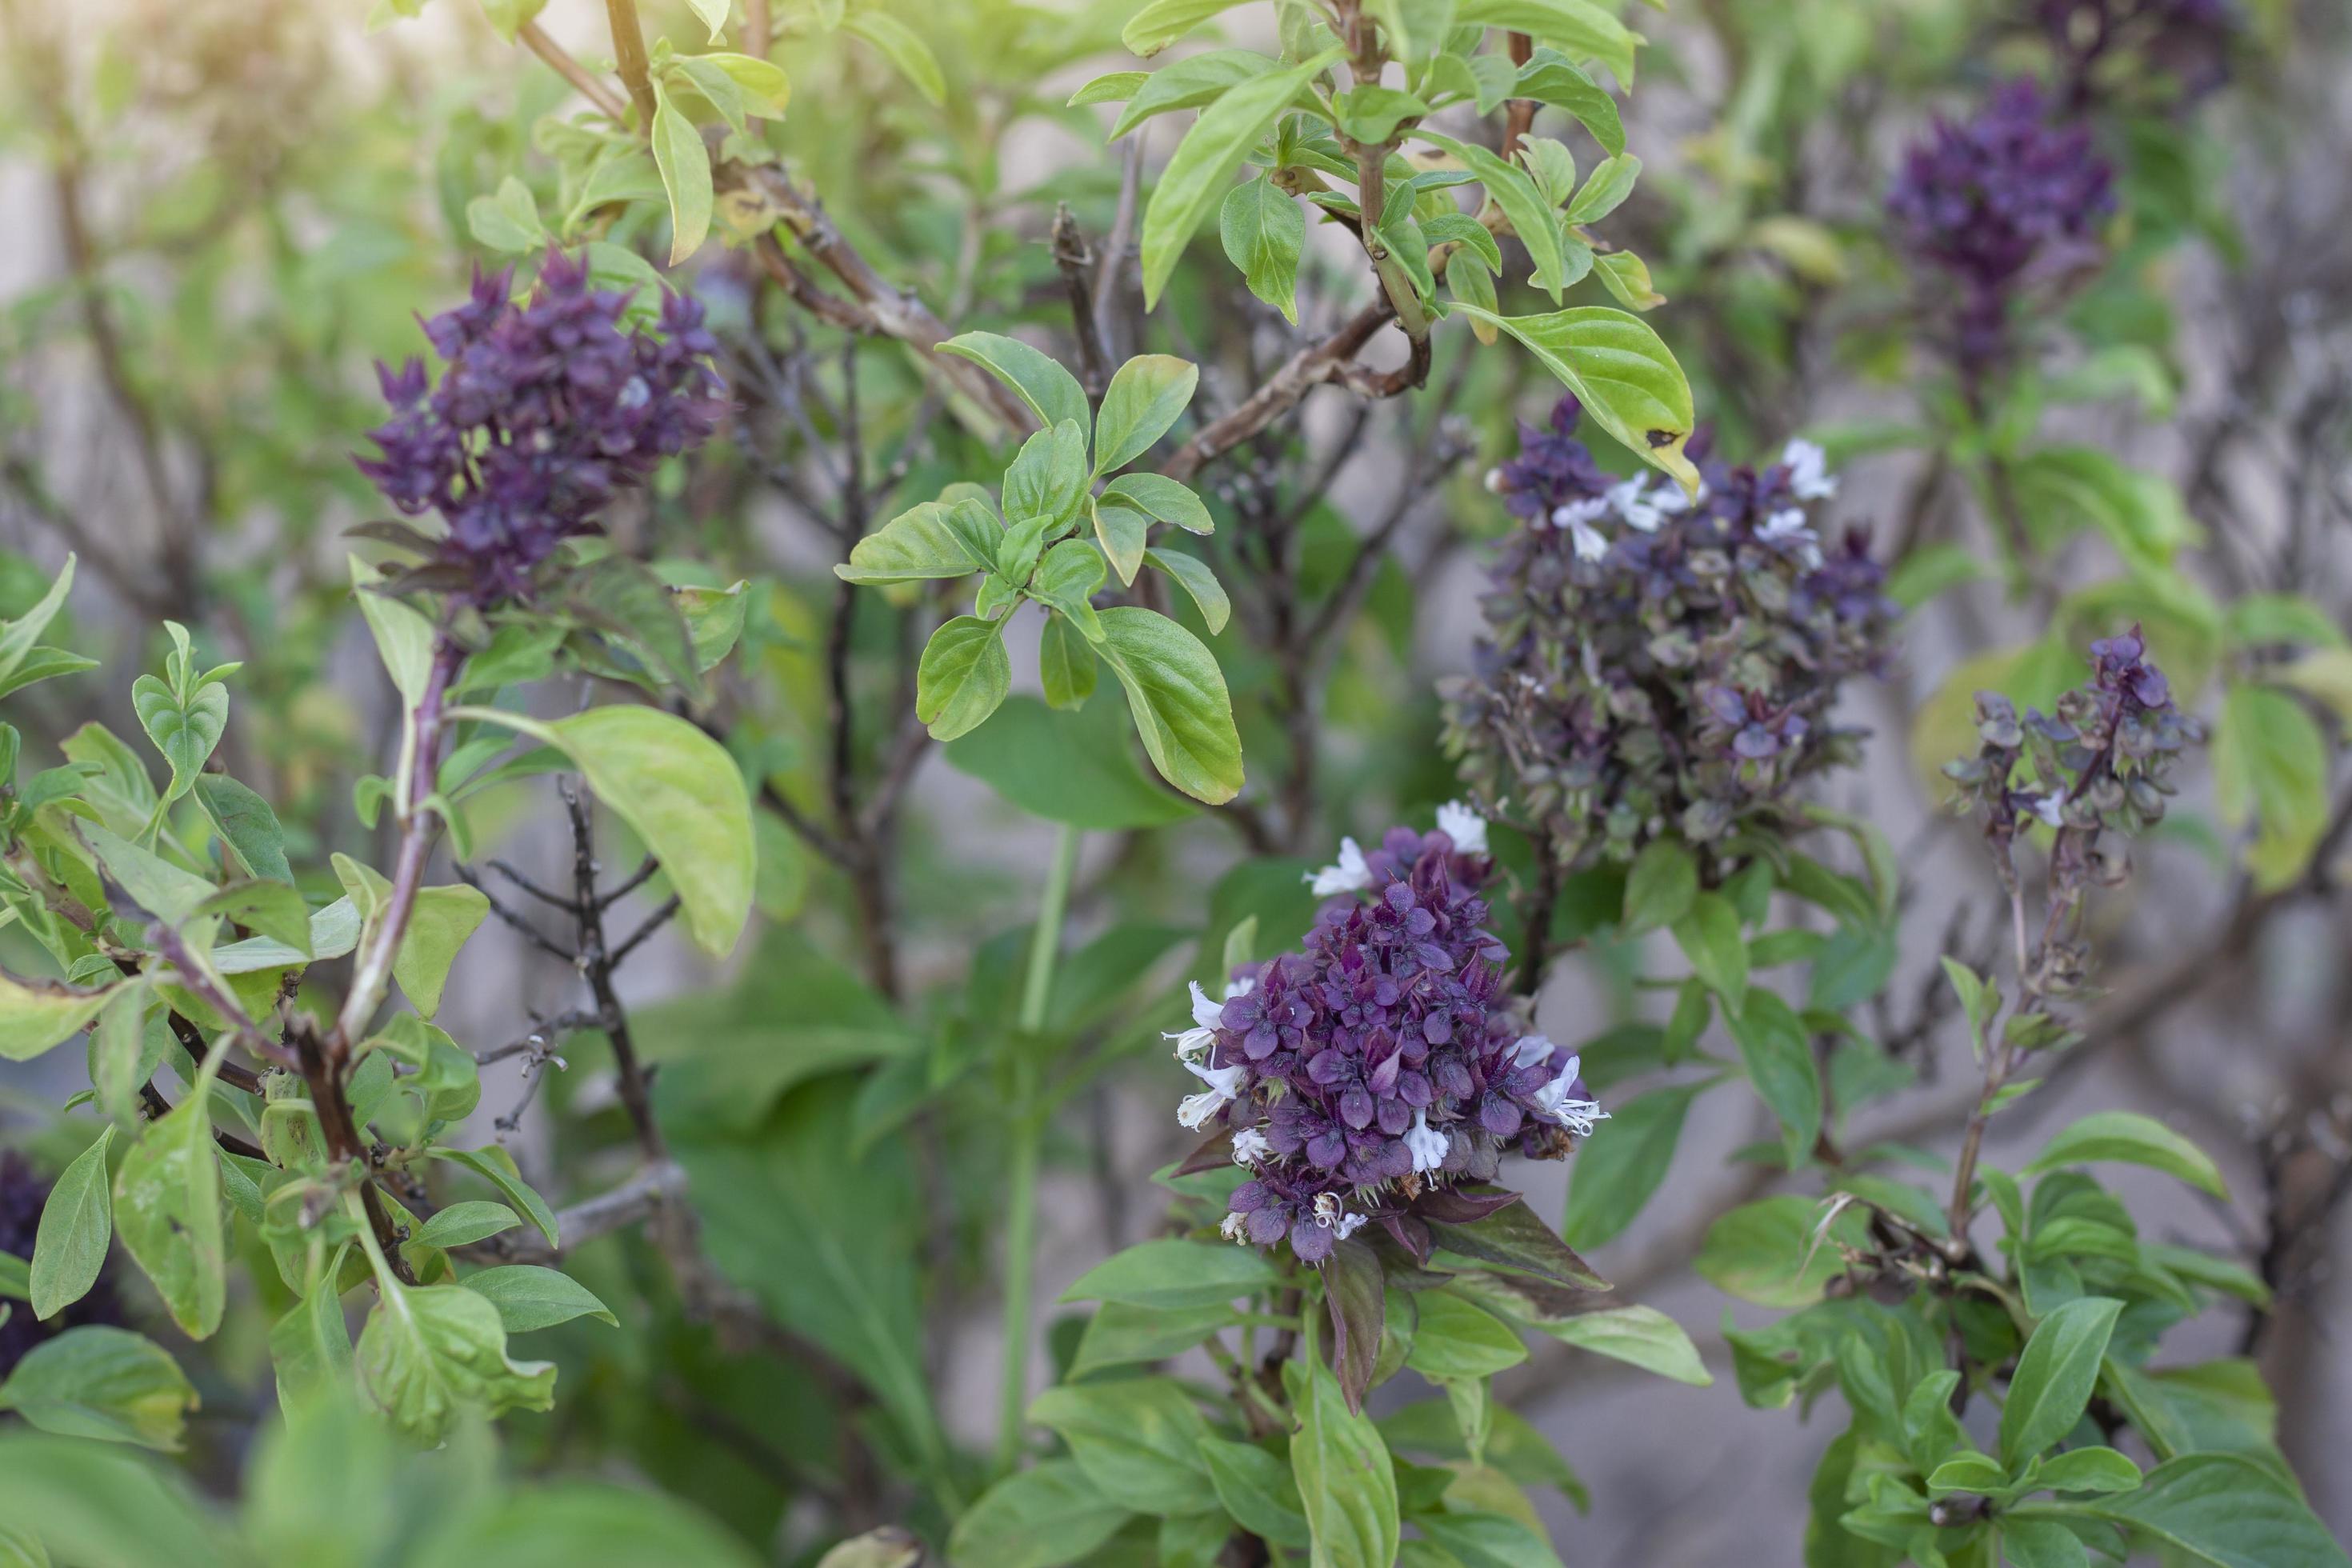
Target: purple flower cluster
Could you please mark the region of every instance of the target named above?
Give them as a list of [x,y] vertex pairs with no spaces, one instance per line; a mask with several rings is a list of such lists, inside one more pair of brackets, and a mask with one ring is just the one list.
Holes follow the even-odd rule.
[[[47,1321],[37,1320],[24,1300],[5,1302],[13,1310],[0,1324],[0,1382],[5,1382],[26,1354],[66,1328],[89,1323],[111,1324],[120,1321],[120,1310],[106,1272],[102,1271],[94,1288],[79,1300]],[[13,1152],[0,1152],[0,1251],[29,1261],[33,1254],[39,1219],[49,1193],[49,1184],[40,1179],[23,1157]]]
[[1855,735],[1829,722],[1843,679],[1883,667],[1894,609],[1863,534],[1824,543],[1816,517],[1837,486],[1819,448],[1799,440],[1764,468],[1730,468],[1706,458],[1704,436],[1691,444],[1705,479],[1698,500],[1602,472],[1574,432],[1580,411],[1571,397],[1560,402],[1547,430],[1522,426],[1522,451],[1488,480],[1522,523],[1504,547],[1485,606],[1486,635],[1475,648],[1473,674],[1445,681],[1446,743],[1482,810],[1510,813],[1549,841],[1564,865],[1629,859],[1651,838],[1675,835],[1699,845],[1722,839],[1735,825],[1773,809],[1798,778],[1852,758]]
[[[2176,708],[2167,678],[2147,656],[2146,643],[2137,626],[2126,633],[2091,644],[2092,680],[2061,696],[2050,716],[2030,708],[2021,719],[2009,699],[1994,691],[1976,695],[1979,752],[1947,765],[1944,772],[1967,790],[1985,815],[1989,837],[2006,847],[2031,818],[2077,837],[2087,858],[2103,828],[2125,836],[2138,834],[2162,818],[2170,790],[2164,776],[2185,746],[2201,738],[2200,726]],[[2095,866],[2086,858],[2084,869],[2120,872],[2120,865]],[[2021,762],[2032,764],[2021,777]]]
[[2020,79],[1998,88],[1976,117],[1961,123],[1938,119],[1929,136],[1909,148],[1886,201],[1903,247],[1939,270],[1958,289],[1951,349],[1965,374],[1980,374],[1999,367],[2010,350],[2009,320],[2012,303],[2026,288],[2072,276],[2100,260],[2103,251],[2095,230],[2115,205],[2111,167],[2095,150],[2087,127],[2055,124],[2035,83]]
[[707,360],[718,348],[697,301],[665,289],[658,333],[623,326],[629,293],[592,288],[586,265],[551,250],[527,305],[511,300],[512,271],[476,276],[468,302],[424,323],[428,338],[446,365],[436,386],[420,359],[377,373],[395,416],[370,435],[383,455],[358,464],[399,511],[411,515],[436,510],[447,523],[432,583],[484,605],[529,596],[534,572],[563,540],[592,531],[596,514],[622,490],[643,483],[658,461],[708,439],[725,409],[720,385]]
[[1578,1058],[1524,1030],[1521,1011],[1504,979],[1505,949],[1488,931],[1481,888],[1490,871],[1480,819],[1450,806],[1439,832],[1392,829],[1369,855],[1348,840],[1339,865],[1317,875],[1318,889],[1345,889],[1324,905],[1301,952],[1283,954],[1241,976],[1221,1003],[1194,987],[1194,1027],[1173,1036],[1179,1058],[1206,1086],[1179,1110],[1184,1125],[1229,1127],[1233,1158],[1252,1173],[1233,1194],[1223,1232],[1234,1240],[1272,1247],[1286,1238],[1301,1261],[1316,1264],[1362,1225],[1378,1222],[1412,1250],[1426,1255],[1426,1237],[1415,1239],[1412,1205],[1463,1182],[1492,1178],[1505,1151],[1559,1159],[1603,1116],[1580,1079]]

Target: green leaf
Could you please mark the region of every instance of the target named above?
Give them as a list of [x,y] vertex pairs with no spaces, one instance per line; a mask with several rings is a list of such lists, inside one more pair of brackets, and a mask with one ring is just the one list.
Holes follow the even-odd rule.
[[946,622],[934,632],[924,649],[918,668],[916,713],[937,741],[952,741],[978,727],[998,708],[1010,689],[1011,664],[1003,643],[1003,623],[964,615]]
[[2087,1115],[2053,1136],[2038,1156],[2020,1174],[2032,1175],[2071,1165],[2105,1162],[2126,1163],[2161,1170],[2218,1198],[2228,1199],[2227,1187],[2216,1163],[2190,1141],[2147,1116],[2114,1110]]
[[[1342,52],[1334,47],[1288,69],[1277,71],[1234,87],[1202,111],[1166,165],[1147,205],[1141,226],[1139,248],[1147,310],[1155,306],[1187,243],[1212,209],[1221,204],[1223,185],[1299,89],[1339,58]],[[1145,18],[1139,16],[1128,30],[1131,47],[1136,28]],[[1161,9],[1168,0],[1162,0],[1146,12]],[[1097,472],[1112,466],[1097,462]]]
[[5,684],[37,650],[40,637],[68,599],[74,578],[77,556],[69,552],[59,574],[32,607],[15,621],[0,623],[0,684]]
[[353,555],[348,562],[355,595],[386,669],[407,706],[413,708],[420,700],[429,679],[435,636],[432,623],[407,604],[374,590],[383,574]]
[[1186,36],[1206,20],[1244,2],[1240,0],[1151,0],[1128,22],[1120,36],[1125,46],[1137,55],[1149,58]]
[[492,1302],[509,1336],[533,1331],[584,1317],[593,1317],[617,1327],[620,1320],[597,1297],[569,1276],[554,1269],[532,1265],[511,1265],[475,1271],[459,1281],[467,1289]]
[[1142,470],[1121,475],[1109,481],[1103,492],[1103,500],[1121,501],[1156,520],[1168,522],[1201,536],[1213,533],[1214,521],[1198,495],[1184,484],[1161,475]]
[[1146,1308],[1172,1310],[1228,1302],[1272,1287],[1279,1279],[1273,1266],[1255,1249],[1176,1239],[1160,1239],[1129,1247],[1097,1265],[1061,1294],[1062,1302],[1094,1300]]
[[1583,70],[1553,49],[1536,49],[1506,96],[1535,100],[1565,110],[1586,127],[1612,157],[1623,153],[1625,147],[1621,114],[1613,99]]
[[1822,1100],[1819,1067],[1804,1024],[1780,996],[1760,987],[1750,990],[1738,1012],[1727,1011],[1726,1023],[1736,1042],[1754,1089],[1781,1123],[1785,1161],[1792,1169],[1811,1157],[1821,1131]]
[[767,1559],[748,1550],[741,1537],[690,1505],[655,1492],[622,1486],[573,1480],[500,1495],[495,1504],[478,1507],[460,1515],[453,1533],[433,1535],[427,1552],[441,1561],[512,1568],[572,1568],[588,1563],[612,1568],[759,1568]]
[[865,584],[884,584],[924,580],[958,578],[993,568],[996,544],[1003,531],[986,501],[968,496],[950,502],[943,500],[918,504],[854,545],[847,562],[833,569],[845,581]]
[[2050,1520],[2012,1516],[2002,1522],[2000,1541],[2004,1561],[2013,1568],[2090,1568],[2091,1558],[2082,1542],[2063,1525]]
[[[1570,281],[1559,219],[1527,173],[1475,142],[1461,142],[1423,130],[1416,134],[1455,156],[1474,174],[1507,220],[1529,254],[1535,283],[1557,300]],[[1500,326],[1503,321],[1467,302],[1460,308],[1475,321],[1491,321]]]
[[1284,1460],[1258,1446],[1212,1436],[1202,1438],[1199,1446],[1222,1507],[1244,1529],[1271,1544],[1305,1551],[1311,1538],[1291,1468]]
[[1565,1343],[1621,1361],[1676,1382],[1695,1386],[1709,1386],[1713,1381],[1687,1334],[1675,1320],[1652,1306],[1628,1305],[1541,1319],[1529,1326]]
[[1100,612],[1105,636],[1103,654],[1128,693],[1130,709],[1149,755],[1163,777],[1183,792],[1212,805],[1234,798],[1244,783],[1241,747],[1224,680],[1213,655],[1194,636],[1165,616],[1139,607],[1119,606]]
[[933,106],[945,104],[947,89],[940,65],[929,47],[902,21],[884,11],[866,9],[851,13],[843,19],[842,30],[874,46],[908,81]]
[[83,819],[75,825],[83,840],[109,874],[140,908],[157,920],[174,926],[187,919],[218,890],[207,880],[95,824]]
[[1122,584],[1131,586],[1146,553],[1150,522],[1142,513],[1108,502],[1108,498],[1097,501],[1092,508],[1095,536],[1101,551],[1118,574]]
[[1054,1458],[1010,1476],[989,1489],[958,1519],[948,1544],[948,1560],[962,1568],[1055,1568],[1084,1559],[1117,1533],[1129,1516],[1129,1511],[1102,1495],[1073,1460]]
[[1093,412],[1083,389],[1074,376],[1050,356],[1018,340],[987,331],[965,332],[939,344],[938,352],[955,354],[977,363],[1019,395],[1038,417],[1042,429],[1051,430],[1066,421],[1076,423],[1083,432],[1091,426]]
[[1736,1012],[1745,1003],[1748,986],[1748,956],[1738,913],[1733,904],[1719,892],[1696,894],[1688,911],[1671,924],[1674,937],[1699,979],[1727,1004],[1727,1014]]
[[1155,73],[1131,70],[1108,72],[1090,79],[1066,101],[1066,107],[1076,108],[1108,102],[1121,102],[1132,98],[1153,79]]
[[1564,1239],[1573,1247],[1589,1250],[1616,1237],[1638,1215],[1667,1175],[1691,1100],[1719,1079],[1662,1087],[1613,1105],[1605,1132],[1581,1143],[1570,1166],[1570,1186],[1562,1227]]
[[1097,660],[1087,637],[1064,616],[1049,615],[1041,636],[1039,653],[1041,685],[1046,703],[1058,711],[1076,711],[1081,708],[1097,687]]
[[444,1250],[473,1244],[519,1226],[521,1222],[511,1208],[503,1204],[480,1200],[470,1200],[450,1205],[435,1214],[412,1238],[413,1244]]
[[172,1037],[160,1018],[151,1021],[148,1015],[151,992],[146,985],[135,984],[116,993],[92,1032],[89,1056],[92,1081],[100,1107],[118,1127],[133,1133],[140,1126],[140,1091],[151,1079],[171,1047]]
[[2341,1568],[2351,1560],[2305,1504],[2276,1473],[2238,1455],[2207,1453],[2181,1456],[2154,1468],[2137,1491],[2069,1504],[2069,1511],[2120,1524],[2193,1563],[2219,1568]]
[[119,1449],[31,1431],[0,1432],[0,1520],[38,1521],[39,1541],[67,1564],[169,1565],[173,1568],[241,1568],[253,1561],[247,1552],[227,1551],[215,1513],[199,1500],[175,1472]]
[[671,684],[698,702],[704,695],[701,661],[677,595],[644,564],[627,556],[610,555],[565,576],[565,606],[574,616],[619,645],[619,651],[638,660],[647,673]]
[[1626,879],[1622,931],[1629,936],[1665,928],[1685,918],[1698,892],[1697,865],[1690,851],[1674,839],[1655,837],[1636,856]]
[[1982,1454],[1964,1453],[1944,1460],[1927,1476],[1926,1484],[1932,1497],[1956,1491],[1991,1495],[2006,1489],[2009,1473],[2002,1465]]
[[708,41],[714,44],[722,41],[725,26],[729,19],[732,0],[687,0],[688,6],[709,29],[709,35]]
[[47,1196],[39,1219],[30,1274],[28,1300],[35,1317],[45,1320],[85,1296],[96,1282],[112,1238],[110,1177],[107,1159],[115,1129],[110,1123],[62,1173]]
[[1157,1515],[1183,1514],[1217,1507],[1217,1499],[1197,1445],[1209,1434],[1206,1424],[1181,1384],[1163,1377],[1145,1377],[1051,1388],[1033,1402],[1028,1417],[1061,1436],[1082,1470],[1105,1497],[1125,1508]]
[[130,1444],[175,1453],[182,1447],[185,1413],[199,1405],[197,1394],[170,1353],[139,1334],[109,1326],[83,1324],[34,1345],[0,1387],[0,1410],[13,1409],[34,1426],[57,1435]]
[[488,898],[472,886],[458,884],[421,889],[415,899],[408,926],[394,961],[394,974],[406,996],[423,1017],[432,1018],[438,1012],[448,971],[460,949],[488,915]]
[[1402,122],[1428,115],[1431,107],[1418,96],[1400,89],[1371,82],[1355,87],[1339,95],[1336,103],[1339,112],[1339,131],[1359,142],[1375,146],[1391,141]]
[[593,793],[631,827],[660,864],[681,902],[688,931],[703,950],[719,957],[732,951],[750,912],[757,860],[749,796],[739,766],[724,748],[691,722],[660,710],[637,704],[597,707],[559,721],[541,721],[500,710],[454,708],[452,716],[495,721],[563,752],[578,768]]
[[1848,1206],[1824,1226],[1825,1206],[1814,1199],[1786,1194],[1733,1209],[1711,1225],[1694,1265],[1698,1272],[1727,1293],[1760,1305],[1784,1309],[1801,1307],[1820,1300],[1827,1282],[1843,1271],[1846,1264],[1839,1244],[1858,1248],[1868,1241],[1864,1211]]
[[429,1156],[461,1165],[489,1181],[517,1208],[530,1220],[552,1249],[561,1247],[555,1217],[541,1196],[523,1181],[511,1155],[502,1148],[491,1147],[479,1150],[461,1150],[437,1146],[428,1150]]
[[2103,1359],[2123,1302],[2107,1297],[2083,1297],[2058,1308],[2037,1323],[2021,1355],[2000,1417],[2000,1457],[2012,1472],[2063,1437],[2079,1421],[2096,1385]]
[[1524,1520],[1501,1513],[1478,1510],[1457,1511],[1450,1508],[1445,1511],[1416,1515],[1416,1525],[1461,1568],[1559,1568],[1560,1561],[1543,1534]]
[[126,1154],[116,1174],[112,1205],[115,1229],[129,1252],[155,1286],[173,1321],[193,1339],[206,1339],[219,1327],[226,1302],[226,1251],[219,1170],[205,1095],[192,1094],[152,1125]]
[[147,735],[172,767],[172,777],[163,798],[175,801],[187,793],[225,731],[230,699],[225,683],[211,682],[190,693],[184,703],[161,679],[144,674],[132,686],[132,705]]
[[2213,744],[2217,792],[2223,818],[2241,826],[2251,818],[2259,829],[2245,860],[2260,889],[2274,891],[2293,884],[2303,873],[2326,830],[2329,809],[2327,795],[2328,747],[2316,721],[2293,696],[2275,688],[2236,680],[2226,690]]
[[1306,216],[1295,198],[1265,176],[1234,187],[1223,200],[1220,214],[1220,238],[1228,258],[1241,270],[1253,295],[1280,311],[1286,321],[1297,324],[1296,284],[1306,232]]
[[1448,1290],[1423,1291],[1415,1298],[1420,1315],[1405,1365],[1437,1382],[1482,1378],[1527,1360],[1528,1352],[1517,1331],[1501,1319]]
[[715,203],[709,153],[698,131],[656,86],[657,101],[651,138],[655,158],[667,195],[674,234],[667,264],[674,268],[695,253],[708,236]]
[[1090,830],[1125,830],[1162,826],[1193,815],[1189,803],[1157,787],[1137,765],[1116,701],[1098,702],[1075,712],[1057,712],[1026,695],[1008,699],[994,721],[950,743],[945,754],[950,765],[990,784],[1008,803],[1044,818]]
[[511,1408],[543,1410],[551,1407],[556,1370],[552,1363],[516,1363],[507,1354],[506,1335],[497,1307],[482,1296],[458,1284],[408,1288],[380,1273],[380,1299],[368,1316],[359,1339],[354,1362],[369,1398],[411,1439],[427,1447],[438,1446],[464,1415],[491,1416]]
[[495,195],[476,196],[467,204],[467,226],[473,238],[487,248],[506,255],[523,255],[545,247],[550,239],[529,185],[511,174],[504,178]]
[[1114,374],[1095,419],[1095,471],[1097,476],[1118,469],[1148,451],[1188,408],[1199,380],[1198,367],[1171,354],[1146,354],[1129,359]]
[[41,1055],[76,1034],[100,1014],[120,985],[84,990],[42,980],[27,984],[0,973],[0,1059],[21,1061]]
[[1181,584],[1192,597],[1212,636],[1221,633],[1229,621],[1231,610],[1230,599],[1207,563],[1186,552],[1159,549],[1147,550],[1144,559]]
[[1557,46],[1573,59],[1591,59],[1608,67],[1624,87],[1632,87],[1634,71],[1634,49],[1643,39],[1622,25],[1612,10],[1592,0],[1457,0],[1454,18],[1457,25],[1476,25],[1528,33],[1537,40]]
[[250,788],[226,774],[205,773],[197,776],[192,792],[205,814],[249,876],[290,884],[294,879],[284,851],[284,832],[268,803]]
[[[1016,532],[1030,520],[1041,520],[1055,529],[1076,514],[1087,497],[1088,486],[1086,426],[1076,421],[1065,421],[1030,437],[1003,476],[1003,507],[1008,528]],[[1017,585],[1025,579],[1025,573],[1005,563],[1001,545],[993,563]]]
[[1606,307],[1585,307],[1530,317],[1504,317],[1463,304],[1454,308],[1513,335],[1559,379],[1608,433],[1695,494],[1699,481],[1696,468],[1683,453],[1695,421],[1691,392],[1683,372],[1656,333],[1638,318]]
[[1608,159],[1593,170],[1567,209],[1566,219],[1571,226],[1595,223],[1619,206],[1632,192],[1642,168],[1642,161],[1633,154],[1622,153]]
[[281,1410],[289,1413],[320,1399],[340,1401],[356,1387],[354,1352],[336,1282],[341,1277],[350,1244],[335,1250],[306,1297],[278,1320],[269,1332],[269,1350]]
[[2118,1492],[2134,1490],[2142,1484],[2143,1473],[2133,1460],[2111,1447],[2095,1447],[2070,1450],[2052,1456],[2042,1464],[2032,1479],[2041,1489],[2054,1491]]
[[1401,1532],[1397,1483],[1385,1444],[1370,1419],[1349,1409],[1337,1380],[1313,1350],[1283,1363],[1284,1384],[1297,1426],[1290,1444],[1293,1476],[1310,1532],[1312,1561],[1320,1568],[1387,1568],[1396,1561]]
[[1089,1373],[1112,1367],[1162,1361],[1199,1345],[1212,1332],[1234,1321],[1233,1309],[1223,1301],[1183,1309],[1144,1308],[1107,1301],[1089,1319],[1066,1373],[1071,1382],[1082,1380]]

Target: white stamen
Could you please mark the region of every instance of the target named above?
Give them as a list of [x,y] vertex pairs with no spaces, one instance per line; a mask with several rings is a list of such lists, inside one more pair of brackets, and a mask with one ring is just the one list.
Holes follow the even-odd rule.
[[1333,1226],[1337,1239],[1344,1241],[1369,1221],[1365,1215],[1342,1213]]
[[1483,856],[1488,849],[1486,820],[1458,801],[1450,801],[1437,807],[1436,817],[1437,827],[1453,840],[1457,852]]
[[1253,1166],[1273,1151],[1270,1142],[1260,1129],[1253,1127],[1244,1129],[1234,1135],[1232,1147],[1234,1163],[1244,1167]]
[[1435,1171],[1441,1167],[1450,1149],[1450,1136],[1428,1127],[1424,1110],[1416,1109],[1412,1125],[1403,1135],[1403,1141],[1412,1160],[1412,1170],[1417,1173]]
[[1367,889],[1371,883],[1371,874],[1362,851],[1353,837],[1342,837],[1337,862],[1303,877],[1316,897],[1324,897]]
[[1237,1212],[1229,1212],[1219,1226],[1220,1233],[1224,1238],[1238,1244],[1247,1245],[1245,1230],[1247,1215]]
[[1556,1121],[1578,1137],[1590,1137],[1598,1120],[1610,1119],[1594,1100],[1570,1098],[1570,1091],[1580,1070],[1580,1057],[1570,1056],[1559,1074],[1533,1094],[1532,1102],[1538,1114]]

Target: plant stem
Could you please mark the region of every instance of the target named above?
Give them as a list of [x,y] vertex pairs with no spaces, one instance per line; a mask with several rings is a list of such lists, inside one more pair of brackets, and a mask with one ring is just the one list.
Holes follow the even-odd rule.
[[997,1456],[999,1471],[1011,1471],[1018,1462],[1025,1407],[1036,1241],[1038,1173],[1045,1121],[1036,1097],[1036,1038],[1044,1026],[1076,861],[1078,829],[1066,825],[1059,829],[1034,933],[1018,1016],[1011,1149],[1009,1159],[1003,1289],[1003,1366]]

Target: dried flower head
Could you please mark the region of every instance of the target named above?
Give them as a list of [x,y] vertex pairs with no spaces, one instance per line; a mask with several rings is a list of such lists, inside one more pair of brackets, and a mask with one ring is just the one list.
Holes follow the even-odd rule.
[[436,386],[420,359],[377,374],[395,416],[370,434],[383,455],[358,465],[402,513],[439,512],[448,526],[436,558],[443,585],[481,605],[528,596],[534,572],[563,540],[592,531],[597,515],[620,491],[642,484],[658,461],[708,439],[724,409],[719,381],[707,360],[718,348],[697,301],[665,289],[658,332],[624,325],[628,292],[591,288],[586,264],[550,251],[528,303],[511,300],[511,269],[475,279],[468,302],[425,322],[425,332],[445,365]]
[[2000,364],[2010,353],[2010,314],[2016,300],[2030,288],[2079,274],[2104,254],[2095,230],[2115,205],[2110,165],[2095,152],[2088,128],[2056,124],[2034,82],[2018,79],[1996,89],[1978,115],[1963,122],[1937,119],[1929,135],[1908,149],[1886,202],[1904,249],[1946,276],[1932,288],[1958,287],[1950,346],[1964,372],[1979,374]]
[[1232,1195],[1225,1234],[1261,1246],[1287,1242],[1302,1262],[1317,1263],[1361,1226],[1378,1222],[1419,1252],[1409,1222],[1413,1204],[1459,1182],[1492,1178],[1505,1152],[1559,1159],[1604,1116],[1580,1079],[1578,1058],[1526,1029],[1523,1008],[1504,980],[1505,948],[1485,927],[1488,909],[1478,892],[1489,874],[1483,819],[1450,804],[1434,833],[1394,828],[1375,847],[1313,876],[1317,889],[1331,892],[1300,952],[1281,955],[1238,976],[1221,1003],[1194,986],[1193,1027],[1172,1036],[1180,1060],[1205,1086],[1179,1109],[1183,1125],[1228,1127],[1234,1158],[1252,1173]]
[[1489,481],[1522,522],[1501,551],[1471,676],[1446,680],[1446,744],[1483,810],[1510,813],[1549,838],[1563,863],[1626,858],[1661,834],[1706,844],[1779,804],[1797,779],[1851,758],[1853,735],[1829,723],[1843,679],[1882,666],[1893,609],[1862,534],[1825,544],[1817,518],[1837,486],[1820,448],[1798,440],[1762,470],[1706,461],[1703,441],[1693,443],[1705,479],[1698,500],[1601,471],[1574,433],[1580,409],[1571,397],[1559,403],[1548,431],[1522,426],[1522,451]]

